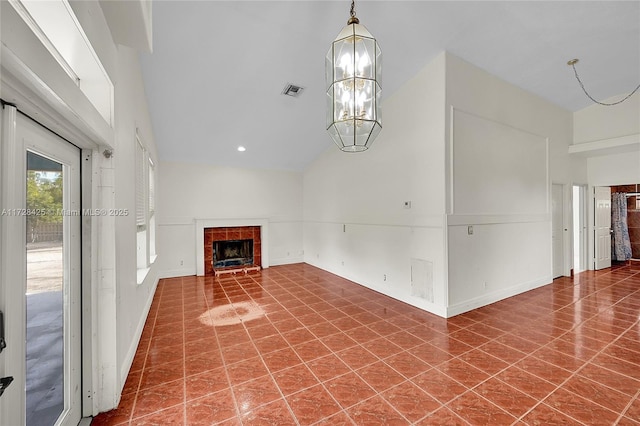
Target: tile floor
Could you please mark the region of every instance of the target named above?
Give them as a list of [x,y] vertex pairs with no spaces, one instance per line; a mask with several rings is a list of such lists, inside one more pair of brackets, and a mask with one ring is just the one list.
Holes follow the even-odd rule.
[[219,278],[189,277],[161,280],[118,409],[96,416],[92,425],[213,424],[236,425],[407,425],[542,425],[565,424],[606,425],[640,425],[640,270],[626,266],[554,280],[552,284],[446,320],[434,316],[311,266],[300,264],[268,268],[260,273]]

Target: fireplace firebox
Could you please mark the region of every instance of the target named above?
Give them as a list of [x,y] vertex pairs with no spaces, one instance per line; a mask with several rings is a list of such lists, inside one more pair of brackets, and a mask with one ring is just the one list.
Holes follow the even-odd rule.
[[235,240],[213,241],[213,268],[221,268],[235,266],[252,265],[254,262],[253,251],[254,253],[253,243],[253,239],[246,239],[242,240]]

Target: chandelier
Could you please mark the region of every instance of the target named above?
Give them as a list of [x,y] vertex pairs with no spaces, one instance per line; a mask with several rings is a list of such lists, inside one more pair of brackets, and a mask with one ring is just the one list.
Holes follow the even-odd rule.
[[349,21],[333,42],[326,56],[327,112],[327,131],[341,150],[347,152],[360,152],[368,149],[381,130],[380,105],[381,90],[379,82],[381,73],[381,52],[376,40],[360,22],[355,13],[355,4],[352,0]]

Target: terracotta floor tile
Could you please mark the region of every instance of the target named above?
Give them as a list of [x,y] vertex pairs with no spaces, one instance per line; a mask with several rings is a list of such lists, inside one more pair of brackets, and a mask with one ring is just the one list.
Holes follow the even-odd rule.
[[398,354],[404,350],[399,346],[387,339],[387,338],[382,337],[377,339],[367,342],[362,346],[370,352],[377,356],[378,358],[382,359]]
[[412,378],[431,369],[429,365],[408,352],[402,352],[398,354],[387,358],[383,361],[398,372],[408,379]]
[[340,407],[322,385],[317,385],[286,397],[286,399],[296,418],[302,424],[311,424],[330,416],[340,411]]
[[432,397],[409,381],[406,381],[396,386],[395,386],[384,392],[381,395],[388,403],[405,417],[409,422],[414,422],[435,411],[441,407],[441,403]]
[[133,411],[133,407],[136,397],[136,393],[131,393],[122,395],[120,402],[117,408],[106,412],[101,413],[94,417],[91,424],[95,426],[110,425],[128,424]]
[[140,384],[140,390],[141,390],[168,383],[185,377],[184,368],[184,363],[181,359],[180,361],[161,364],[160,366],[144,370],[142,376]]
[[161,385],[144,389],[138,392],[133,412],[132,420],[172,406],[184,403],[184,380],[180,379],[175,381],[165,383]]
[[618,413],[623,411],[632,400],[631,396],[612,389],[584,377],[578,375],[572,377],[564,384],[562,388],[581,396],[584,398]]
[[637,392],[633,401],[629,406],[626,411],[625,410],[624,416],[630,419],[640,422],[640,390],[638,393]]
[[353,426],[355,425],[351,418],[343,411],[336,414],[326,418],[322,420],[315,424],[315,426]]
[[584,423],[579,422],[575,419],[568,416],[556,410],[545,404],[539,404],[523,417],[524,424],[534,426],[576,425],[574,426],[584,425]]
[[464,361],[478,369],[490,375],[493,375],[506,368],[510,365],[509,364],[479,349],[474,349],[459,356],[459,359]]
[[494,404],[483,398],[473,391],[469,391],[451,402],[446,406],[469,423],[476,425],[511,425],[516,419],[516,418]]
[[364,401],[354,406],[347,410],[348,414],[357,425],[376,425],[403,426],[408,424],[407,420],[402,416],[380,397],[378,396]]
[[370,386],[378,392],[381,392],[404,381],[406,379],[401,375],[383,362],[379,362],[363,367],[355,372]]
[[515,366],[549,382],[556,384],[560,384],[570,376],[571,376],[571,372],[559,367],[558,367],[532,356],[530,356],[515,364]]
[[477,386],[473,391],[503,409],[503,410],[517,418],[524,414],[537,404],[538,400],[521,392],[499,380],[495,378],[492,378]]
[[137,426],[154,426],[162,424],[165,425],[186,425],[185,420],[185,404],[179,404],[172,407],[160,410],[146,416],[137,418],[131,422]]
[[273,335],[268,337],[267,337],[256,340],[253,342],[255,346],[258,350],[260,354],[265,354],[279,350],[284,349],[289,347],[289,344],[279,335]]
[[231,390],[229,389],[210,394],[204,397],[188,401],[185,405],[188,425],[210,425],[214,423],[237,417],[236,409]]
[[535,357],[539,359],[571,372],[575,372],[584,365],[584,361],[578,358],[550,348],[546,346],[531,354]]
[[340,375],[350,372],[352,370],[335,355],[332,354],[327,356],[316,359],[306,364],[307,366],[319,380],[324,381],[332,379]]
[[460,426],[469,425],[469,423],[457,415],[447,407],[443,407],[428,415],[416,424],[418,426]]
[[226,366],[226,371],[229,377],[229,380],[232,386],[238,385],[247,381],[253,380],[267,375],[269,372],[263,363],[261,357],[255,357]]
[[475,386],[490,377],[489,375],[481,370],[465,362],[461,358],[456,358],[439,365],[435,368],[460,383],[470,388]]
[[424,344],[410,349],[407,351],[426,363],[433,367],[443,363],[455,357],[454,355],[447,352],[443,350],[437,348],[429,343]]
[[245,424],[260,426],[282,426],[295,424],[295,421],[289,408],[285,402],[281,400],[277,400],[257,408],[249,412],[245,413],[241,416],[241,421]]
[[445,403],[455,398],[465,392],[468,388],[453,379],[445,374],[435,369],[434,369],[415,377],[411,381],[417,386],[431,395],[442,403]]
[[187,376],[185,379],[185,400],[187,401],[199,398],[204,396],[227,388],[230,386],[225,369],[221,367],[215,369],[206,371],[198,374]]
[[370,352],[361,346],[357,345],[335,353],[340,359],[352,369],[355,370],[365,366],[379,361],[379,358],[374,355]]
[[348,373],[334,379],[324,382],[324,386],[338,403],[345,409],[354,405],[365,399],[367,399],[375,395],[376,391],[363,381],[359,376],[354,373]]
[[297,355],[293,349],[289,348],[285,348],[277,351],[271,352],[267,354],[262,355],[263,360],[268,369],[272,372],[274,372],[300,364],[302,361]]
[[322,343],[330,349],[335,352],[357,345],[358,343],[347,335],[341,332],[321,338]]
[[612,411],[570,392],[563,389],[558,389],[545,400],[544,403],[557,410],[588,425],[607,424],[614,424],[619,415]]
[[282,337],[292,346],[295,346],[307,342],[317,339],[315,338],[317,337],[305,328],[299,329],[281,333]]
[[[186,277],[160,280],[118,408],[94,417],[93,425],[156,424],[287,425],[292,424],[343,425],[379,424],[424,425],[508,424],[520,426],[566,424],[611,424],[640,426],[640,324],[636,316],[640,306],[640,272],[623,266],[556,279],[553,283],[446,320],[308,265],[297,264],[274,267],[246,275],[214,277]],[[211,308],[249,301],[261,307],[266,315],[255,320],[224,326],[205,325]]]
[[262,376],[262,377],[237,385],[232,388],[239,411],[241,415],[245,414],[261,406],[281,398],[281,395],[271,376]]
[[309,368],[304,364],[299,364],[295,366],[273,373],[273,377],[276,383],[283,395],[289,395],[319,384],[319,382]]
[[512,366],[497,374],[495,377],[528,395],[539,400],[544,399],[556,389],[556,385],[546,381],[519,368],[514,366]]
[[378,333],[363,325],[349,330],[345,331],[345,334],[360,344],[364,344],[369,341],[377,339],[381,337]]

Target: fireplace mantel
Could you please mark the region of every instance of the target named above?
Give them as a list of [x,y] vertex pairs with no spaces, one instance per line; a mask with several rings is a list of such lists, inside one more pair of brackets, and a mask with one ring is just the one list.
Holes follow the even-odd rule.
[[196,245],[196,274],[199,276],[205,276],[204,263],[204,228],[225,227],[259,226],[261,227],[261,256],[263,269],[269,267],[268,246],[268,220],[261,218],[250,218],[248,219],[195,219]]

